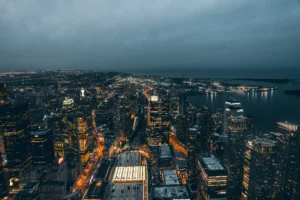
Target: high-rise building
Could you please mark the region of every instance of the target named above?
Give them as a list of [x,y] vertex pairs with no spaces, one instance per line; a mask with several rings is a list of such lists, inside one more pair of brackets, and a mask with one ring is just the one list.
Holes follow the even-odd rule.
[[6,192],[6,187],[5,185],[4,172],[2,158],[1,151],[0,154],[0,198],[3,198]]
[[179,102],[179,111],[180,115],[185,115],[186,113],[186,97],[184,93],[180,93]]
[[257,137],[250,137],[247,140],[247,149],[245,153],[244,171],[243,178],[243,190],[242,199],[254,200],[259,199],[277,199],[276,193],[279,191],[274,191],[274,188],[277,188],[278,183],[276,181],[276,173],[278,169],[278,164],[276,160],[276,152],[277,142],[269,139]]
[[278,153],[277,158],[280,166],[278,171],[279,175],[280,189],[280,194],[278,199],[283,199],[281,200],[290,199],[295,199],[300,198],[300,129],[298,125],[293,124],[286,122],[278,122],[278,129],[276,133],[271,133],[273,137],[278,143]]
[[0,83],[0,105],[4,105],[8,103],[7,100],[7,94],[6,83]]
[[151,134],[154,133],[154,134],[165,131],[166,130],[169,124],[168,120],[169,110],[169,104],[168,100],[162,98],[162,96],[154,95],[152,95],[150,99],[150,126]]
[[203,198],[204,199],[226,199],[227,176],[227,171],[226,169],[215,156],[211,155],[207,156],[201,157],[197,161],[198,166],[196,166],[200,169],[199,182],[199,186],[200,194]]
[[245,130],[247,127],[247,119],[244,115],[244,111],[243,109],[240,101],[232,98],[230,98],[225,102],[224,121],[224,132],[227,134],[230,130],[230,132],[234,132],[245,131]]
[[241,199],[241,194],[243,175],[244,149],[245,151],[245,137],[247,133],[247,118],[243,115],[244,111],[240,101],[235,99],[230,98],[225,102],[224,121],[224,133],[228,138],[228,142],[224,144],[224,152],[223,161],[228,171],[228,180],[227,195],[228,199]]
[[53,143],[54,147],[54,157],[57,158],[61,158],[65,156],[65,146],[64,141],[62,137],[55,137],[53,142],[54,144]]
[[207,107],[203,107],[202,109],[198,110],[196,118],[196,123],[199,127],[199,132],[200,130],[201,135],[198,141],[199,143],[199,145],[197,149],[199,152],[199,153],[203,155],[208,153],[209,151],[209,143],[211,139],[212,131],[212,116],[210,112]]
[[51,163],[54,157],[53,137],[52,130],[50,129],[41,129],[43,130],[39,130],[32,134],[30,139],[31,149],[32,158],[33,164],[42,164]]
[[0,121],[1,125],[1,131],[3,132],[3,136],[5,151],[7,159],[7,164],[5,168],[9,173],[10,171],[10,176],[18,176],[19,173],[23,171],[30,166],[31,162],[31,157],[29,147],[29,135],[28,131],[29,127],[29,123],[28,104],[20,104],[16,105],[7,105],[0,108],[1,117]]
[[88,128],[86,119],[81,115],[73,115],[68,117],[68,126],[69,142],[70,152],[77,157],[78,161],[80,161],[82,165],[86,165],[90,157],[89,146],[89,136],[87,130]]
[[187,143],[187,132],[186,121],[186,117],[182,116],[178,116],[176,120],[176,136],[178,140],[182,143],[186,145]]
[[196,166],[196,158],[197,154],[196,150],[197,146],[197,135],[201,134],[200,133],[198,129],[198,127],[192,127],[188,129],[188,140],[187,144],[188,152],[187,156],[188,160],[188,177],[189,183],[196,186],[197,184],[197,170],[195,166]]

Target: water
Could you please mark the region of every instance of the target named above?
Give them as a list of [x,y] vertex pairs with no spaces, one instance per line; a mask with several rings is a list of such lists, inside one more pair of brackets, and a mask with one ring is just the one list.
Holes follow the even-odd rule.
[[[246,84],[260,86],[276,86],[280,87],[277,91],[260,93],[239,94],[234,93],[193,96],[187,98],[190,102],[200,106],[205,105],[210,108],[214,112],[216,112],[217,108],[224,108],[225,101],[230,97],[232,97],[240,100],[244,108],[245,114],[253,116],[254,128],[257,129],[261,129],[267,131],[275,131],[276,127],[276,122],[281,121],[288,121],[292,123],[300,124],[300,98],[296,96],[288,95],[283,94],[285,90],[300,90],[300,84],[295,85],[291,84],[272,84],[263,82],[249,81],[234,81],[226,80],[231,83]],[[163,67],[159,68],[156,68],[135,70],[130,72],[136,75],[155,75],[167,77],[180,77],[184,76],[186,78],[268,78],[289,79],[300,80],[300,67],[288,68],[284,67],[262,68],[228,68],[230,67],[215,69],[217,68],[205,68],[195,67],[191,68],[185,67],[168,67],[170,68]]]
[[[276,122],[281,121],[287,121],[293,123],[300,124],[300,97],[294,96],[284,94],[284,90],[300,89],[300,85],[284,84],[278,84],[278,90],[259,93],[254,92],[243,94],[232,93],[200,95],[201,96],[191,96],[187,97],[187,100],[194,104],[199,105],[199,106],[204,105],[211,109],[214,113],[219,108],[224,108],[225,101],[230,97],[240,100],[244,109],[245,115],[252,115],[254,124],[254,129],[259,130],[272,131],[276,131]],[[274,84],[264,83],[260,82],[246,81],[227,81],[231,83],[246,84],[265,86],[274,86]]]

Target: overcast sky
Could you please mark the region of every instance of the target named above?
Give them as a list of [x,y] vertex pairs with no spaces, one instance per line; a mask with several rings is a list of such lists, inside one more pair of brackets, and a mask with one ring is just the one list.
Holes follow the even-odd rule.
[[0,0],[0,70],[47,68],[83,68],[87,67],[103,69],[117,69],[159,66],[174,68],[179,68],[183,66],[206,67],[271,67],[275,66],[286,67],[300,67],[300,0],[294,0],[143,0],[129,0],[123,1],[113,0]]

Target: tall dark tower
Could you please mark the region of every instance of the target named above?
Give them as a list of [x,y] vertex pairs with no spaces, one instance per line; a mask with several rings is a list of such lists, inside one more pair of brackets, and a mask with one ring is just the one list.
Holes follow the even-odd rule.
[[187,143],[187,132],[186,121],[186,117],[184,116],[178,116],[176,120],[177,127],[176,128],[176,136],[179,141],[186,145]]
[[3,105],[7,104],[7,94],[6,83],[0,83],[0,106]]
[[202,109],[198,110],[196,118],[196,124],[199,126],[199,130],[201,134],[200,138],[198,140],[199,146],[198,144],[198,149],[197,149],[201,155],[204,155],[208,153],[209,151],[209,145],[210,137],[212,134],[212,116],[210,112],[207,107],[203,107]]
[[282,191],[281,192],[280,199],[284,200],[287,199],[300,199],[300,126],[286,122],[278,122],[278,130],[275,134],[276,140],[278,143],[278,154],[277,158],[280,165],[280,171],[279,169],[281,179],[280,182]]
[[44,129],[46,130],[41,130],[37,131],[31,135],[30,141],[31,147],[32,158],[33,164],[47,164],[45,163],[51,164],[54,157],[54,152],[53,137],[52,130],[50,129]]
[[68,122],[69,141],[70,151],[77,159],[84,166],[85,166],[89,160],[90,156],[89,146],[90,146],[88,134],[88,130],[87,132],[88,127],[87,120],[82,116],[84,115],[71,115],[73,116],[68,116]]
[[188,132],[187,137],[188,135],[187,143],[188,153],[187,157],[188,159],[188,178],[189,182],[191,185],[196,187],[197,185],[197,177],[196,160],[197,154],[196,150],[197,146],[197,139],[199,134],[200,134],[199,130],[197,126],[189,128],[188,127]]
[[276,160],[277,142],[266,138],[254,137],[248,138],[246,143],[247,148],[245,152],[244,172],[243,179],[243,190],[242,199],[248,200],[265,199],[277,199],[276,191],[274,191],[274,188],[277,188],[276,176],[278,169],[278,164]]
[[10,174],[11,177],[17,177],[21,171],[22,172],[30,166],[31,162],[31,157],[29,149],[29,136],[28,132],[29,126],[29,113],[28,104],[21,104],[17,105],[7,105],[0,108],[1,118],[1,123],[6,156],[7,156],[7,164],[5,167]]
[[3,198],[6,192],[6,189],[4,177],[4,172],[2,158],[1,151],[0,154],[0,199]]
[[223,161],[227,168],[229,173],[228,176],[228,185],[227,194],[228,199],[237,200],[241,198],[241,194],[243,174],[244,151],[245,149],[245,138],[247,130],[247,118],[243,115],[244,111],[239,100],[234,99],[230,98],[225,102],[224,121],[224,132],[227,136],[229,140],[227,144],[225,144],[225,148],[224,154]]

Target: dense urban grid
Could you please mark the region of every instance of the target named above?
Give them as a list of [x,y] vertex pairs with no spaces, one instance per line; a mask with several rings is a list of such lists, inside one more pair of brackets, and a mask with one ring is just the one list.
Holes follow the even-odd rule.
[[116,200],[120,199],[133,200],[187,199],[214,200],[262,200],[266,199],[291,200],[300,199],[300,130],[298,125],[287,122],[277,122],[277,129],[266,132],[253,131],[253,118],[245,115],[242,102],[238,99],[230,98],[214,113],[204,105],[200,107],[188,102],[186,97],[190,95],[208,95],[212,93],[240,93],[270,91],[277,90],[277,87],[258,87],[246,85],[226,85],[216,80],[206,79],[170,78],[154,76],[134,76],[128,73],[107,72],[107,73],[89,70],[48,70],[46,71],[1,73],[0,96],[0,199],[30,200],[53,199]]

